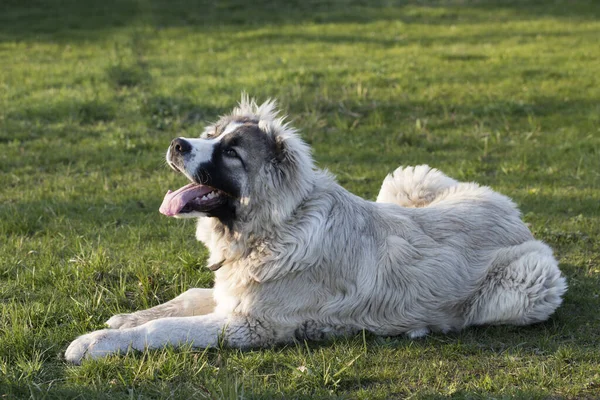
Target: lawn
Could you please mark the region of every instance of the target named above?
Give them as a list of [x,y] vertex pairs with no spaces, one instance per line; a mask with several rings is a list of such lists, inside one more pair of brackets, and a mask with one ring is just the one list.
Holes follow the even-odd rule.
[[[362,0],[217,1],[149,0],[9,0],[0,2],[0,398],[201,398],[354,398],[358,399],[425,398],[600,398],[600,4],[594,1],[428,1]],[[257,351],[168,349],[86,362],[79,368],[65,363],[63,353],[70,341],[82,333],[101,328],[110,315],[155,306],[191,287],[210,287],[213,274],[205,268],[207,250],[193,239],[194,223],[166,218],[157,212],[165,191],[181,186],[185,180],[164,166],[164,153],[172,137],[198,134],[203,124],[234,107],[243,89],[260,100],[275,96],[312,148],[319,166],[331,170],[346,189],[373,200],[385,175],[399,165],[430,164],[457,179],[485,184],[515,199],[535,236],[552,246],[570,285],[563,305],[548,322],[528,327],[489,326],[412,341],[404,337],[379,338],[367,333],[327,343],[304,343]]]

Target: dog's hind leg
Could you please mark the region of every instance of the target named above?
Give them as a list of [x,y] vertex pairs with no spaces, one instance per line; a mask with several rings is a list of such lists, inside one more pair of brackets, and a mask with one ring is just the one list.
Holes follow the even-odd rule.
[[129,328],[141,325],[149,321],[166,317],[183,317],[207,314],[213,312],[215,306],[215,302],[213,298],[213,289],[195,288],[187,291],[175,298],[163,304],[147,309],[128,314],[119,314],[110,318],[106,323],[110,328],[116,328],[120,329]]
[[380,203],[390,203],[397,204],[404,207],[422,207],[427,205],[433,201],[441,191],[460,183],[437,170],[426,165],[421,165],[413,167],[399,167],[385,178],[376,201]]
[[550,248],[541,242],[532,240],[517,246],[513,246],[498,251],[488,274],[476,296],[472,300],[470,308],[465,325],[498,324],[506,324],[525,325],[546,320],[562,302],[561,297],[567,289],[566,282],[560,271]]

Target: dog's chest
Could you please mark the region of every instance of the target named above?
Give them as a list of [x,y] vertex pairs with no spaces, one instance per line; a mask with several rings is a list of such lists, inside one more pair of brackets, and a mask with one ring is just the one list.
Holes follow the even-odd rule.
[[245,314],[246,305],[251,294],[255,289],[254,287],[256,283],[245,270],[244,268],[234,264],[226,264],[221,268],[215,272],[214,298],[217,304],[217,311],[225,313],[236,313]]

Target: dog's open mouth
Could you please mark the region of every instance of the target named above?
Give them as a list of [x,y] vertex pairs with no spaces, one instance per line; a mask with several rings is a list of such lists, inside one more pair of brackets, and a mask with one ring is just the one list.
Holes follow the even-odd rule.
[[217,189],[207,186],[194,183],[191,183],[173,192],[170,189],[165,196],[159,211],[166,216],[173,216],[193,212],[204,212],[209,211],[222,204],[227,195],[223,192]]

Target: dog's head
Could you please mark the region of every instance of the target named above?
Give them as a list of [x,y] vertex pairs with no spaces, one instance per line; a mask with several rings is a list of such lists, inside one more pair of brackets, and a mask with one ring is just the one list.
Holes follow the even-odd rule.
[[307,146],[300,140],[295,131],[279,117],[273,101],[268,101],[259,106],[244,95],[239,105],[233,112],[206,128],[199,138],[177,138],[172,141],[166,153],[167,163],[176,171],[185,175],[192,182],[174,192],[168,191],[160,210],[163,214],[180,218],[189,218],[206,216],[215,217],[230,225],[237,220],[253,218],[268,206],[271,213],[283,218],[308,192],[313,169],[313,163]]

